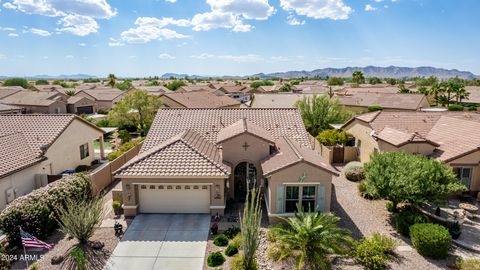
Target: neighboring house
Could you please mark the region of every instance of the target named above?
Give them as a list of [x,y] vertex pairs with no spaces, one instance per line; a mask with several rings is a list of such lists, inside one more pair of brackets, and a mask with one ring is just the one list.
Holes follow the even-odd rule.
[[200,91],[213,90],[207,85],[185,85],[187,86],[182,86],[178,88],[175,92],[182,93],[193,92]]
[[95,88],[93,89],[88,89],[79,91],[75,96],[81,96],[86,97],[95,101],[95,108],[98,110],[110,110],[114,105],[116,103],[123,99],[130,91],[122,91],[115,88]]
[[170,90],[164,86],[138,86],[134,88],[140,90],[145,90],[147,91],[149,95],[158,96],[159,96],[166,93],[170,93],[174,92]]
[[368,106],[381,106],[385,111],[389,110],[402,111],[418,111],[424,108],[430,107],[429,103],[426,96],[422,94],[409,94],[387,93],[356,92],[349,92],[346,94],[337,93],[336,96],[347,109],[356,113],[363,113],[368,112]]
[[252,94],[253,89],[251,87],[243,85],[224,85],[217,89],[226,95],[231,97],[237,100],[242,103],[244,103],[250,101]]
[[260,86],[255,89],[257,93],[275,93],[279,92],[282,85],[274,85],[272,86]]
[[96,112],[95,105],[95,101],[87,97],[83,96],[72,96],[68,98],[67,103],[67,111],[68,113],[79,114],[92,114]]
[[480,137],[478,133],[480,129],[480,113],[448,112],[398,112],[379,111],[354,117],[341,128],[354,136],[358,149],[358,159],[362,162],[368,162],[372,153],[386,151],[398,151],[402,150],[411,153],[426,155],[442,161],[450,165],[470,190],[476,191],[480,190]]
[[466,86],[465,88],[468,93],[469,93],[469,97],[467,99],[463,99],[461,103],[474,104],[480,105],[480,86]]
[[24,91],[20,91],[16,93],[0,99],[0,102],[5,104],[12,105],[19,107],[24,108],[25,113],[32,113],[55,114],[63,114],[67,113],[67,104],[68,96],[64,94],[55,91],[47,92]]
[[0,100],[14,94],[18,92],[25,91],[30,91],[18,86],[1,86],[0,89]]
[[21,114],[23,110],[22,108],[16,106],[8,105],[0,103],[0,114]]
[[226,95],[220,96],[213,94],[208,91],[194,91],[196,92],[172,93],[165,94],[160,97],[161,101],[165,107],[180,108],[240,108],[240,102]]
[[330,211],[332,177],[339,174],[320,157],[313,148],[313,138],[306,132],[300,113],[295,109],[177,109],[166,108],[160,109],[138,155],[114,173],[115,178],[121,178],[123,191],[123,207],[125,215],[133,216],[139,213],[204,213],[223,215],[227,200],[243,201],[248,188],[253,187],[254,182],[263,189],[269,218],[272,222],[277,216],[292,216],[297,203],[312,209],[317,208],[321,211]]
[[314,94],[289,93],[279,93],[277,94],[254,94],[251,101],[250,106],[252,108],[293,108],[295,104],[298,100],[302,100],[305,97],[313,97]]
[[68,170],[73,170],[80,165],[90,165],[95,159],[94,146],[93,142],[99,139],[101,151],[103,154],[103,131],[92,124],[74,115],[53,115],[31,114],[29,115],[0,115],[0,172],[0,209],[4,209],[6,205],[14,199],[30,192],[35,189],[45,185],[49,182],[49,175],[56,175]]

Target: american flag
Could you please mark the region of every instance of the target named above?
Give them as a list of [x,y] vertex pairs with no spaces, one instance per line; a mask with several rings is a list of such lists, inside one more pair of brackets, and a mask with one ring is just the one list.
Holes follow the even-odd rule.
[[53,244],[48,244],[40,240],[26,232],[20,229],[20,232],[22,244],[25,248],[42,248],[51,249],[53,248]]

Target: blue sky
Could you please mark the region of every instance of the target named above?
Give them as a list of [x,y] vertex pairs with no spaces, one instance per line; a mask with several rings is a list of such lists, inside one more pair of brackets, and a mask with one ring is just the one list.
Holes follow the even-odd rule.
[[103,76],[111,72],[121,76],[152,76],[170,72],[209,75],[243,75],[293,70],[310,70],[318,68],[375,65],[384,66],[393,65],[413,67],[427,65],[471,71],[480,75],[480,1],[474,0],[109,0],[0,0],[0,75],[23,76],[39,74],[51,75],[81,73]]

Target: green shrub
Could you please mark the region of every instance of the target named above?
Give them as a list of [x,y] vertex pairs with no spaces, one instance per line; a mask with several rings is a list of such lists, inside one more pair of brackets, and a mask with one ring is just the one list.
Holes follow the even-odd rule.
[[472,111],[477,111],[477,107],[475,106],[471,106],[467,108],[469,109],[467,110]]
[[174,91],[181,87],[186,85],[186,83],[184,81],[180,80],[175,80],[169,83],[164,85],[164,86],[170,90]]
[[221,265],[225,262],[225,259],[223,255],[219,252],[213,252],[208,256],[207,261],[208,266],[213,267],[215,267]]
[[[28,269],[29,270],[38,270],[39,268],[39,266],[37,262],[33,262],[35,263],[32,263]],[[0,268],[0,269],[4,269],[2,268]]]
[[87,268],[87,261],[86,254],[84,250],[77,246],[78,247],[76,247],[70,251],[70,255],[74,260],[76,265],[76,269],[79,270],[86,270]]
[[122,208],[121,207],[121,202],[117,200],[113,200],[112,205],[112,207],[114,210]]
[[[410,233],[410,227],[415,224],[422,223],[427,223],[428,219],[422,214],[417,212],[410,208],[404,208],[396,215],[395,220],[395,225],[396,229],[400,234],[404,236],[409,237]],[[393,203],[392,206],[393,208]]]
[[233,256],[238,253],[238,249],[239,247],[231,244],[229,245],[228,246],[225,251],[225,255],[229,256],[229,257]]
[[364,238],[354,244],[352,250],[352,255],[358,263],[362,264],[366,269],[375,270],[380,270],[386,268],[389,260],[394,256],[394,250],[398,244],[394,240],[386,236],[381,235],[377,233],[373,234],[371,238]]
[[128,131],[124,129],[118,131],[118,138],[120,138],[122,142],[122,143],[126,143],[131,141],[132,137]]
[[388,201],[386,204],[386,208],[388,212],[395,212],[396,210],[392,202]]
[[451,244],[451,237],[447,229],[441,225],[429,223],[422,224],[415,224],[410,227],[410,235],[413,245],[421,255],[434,259],[442,259],[447,257],[449,248]]
[[49,85],[49,82],[47,80],[43,79],[40,79],[36,81],[35,84],[36,85]]
[[344,131],[343,131],[335,129],[326,129],[321,132],[316,138],[320,143],[324,145],[329,146],[343,145],[347,143],[351,137],[352,136]]
[[80,172],[84,172],[88,171],[90,167],[87,165],[80,165],[76,167],[75,172],[80,173]]
[[368,106],[368,108],[367,108],[369,112],[373,112],[383,110],[383,107],[381,106]]
[[239,234],[233,238],[230,243],[230,244],[235,246],[240,247],[241,243],[241,235]]
[[379,196],[375,196],[372,192],[369,191],[367,183],[365,180],[361,180],[363,181],[360,181],[357,187],[361,196],[366,199],[372,200],[373,199],[377,199],[378,197]]
[[108,158],[109,161],[113,161],[114,160],[129,150],[133,148],[138,145],[138,142],[136,141],[131,141],[121,145],[119,149],[110,153],[107,158]]
[[254,270],[258,269],[258,267],[256,261],[257,260],[254,260],[253,265],[250,269],[247,269],[245,266],[245,259],[242,252],[240,252],[232,258],[231,263],[231,270]]
[[364,180],[365,177],[363,165],[362,163],[355,161],[351,161],[353,162],[350,162],[345,166],[343,170],[346,178],[349,180],[354,181],[360,181]]
[[23,230],[40,239],[44,239],[53,233],[58,226],[58,211],[56,210],[65,206],[67,199],[85,198],[91,196],[92,190],[91,181],[88,175],[84,174],[74,174],[65,177],[42,188],[37,189],[26,195],[16,199],[5,208],[0,214],[0,230],[7,234],[10,245],[20,247],[19,227],[21,226]]
[[480,259],[467,259],[465,260],[461,260],[457,261],[457,265],[459,270],[480,270]]
[[451,104],[448,106],[448,110],[451,111],[463,111],[464,109],[465,108],[461,105],[457,104]]
[[214,245],[219,246],[226,246],[228,245],[228,241],[229,241],[227,237],[224,234],[220,234],[218,235],[214,238],[214,242],[213,240]]
[[228,239],[232,239],[237,236],[240,232],[240,228],[239,227],[231,226],[231,227],[224,231],[223,233]]
[[10,78],[12,79],[7,79],[3,84],[3,86],[19,86],[25,89],[27,89],[31,86],[30,85],[26,79],[22,78]]
[[6,247],[0,246],[0,269],[10,269],[11,264],[10,261],[9,259],[8,261],[8,254],[5,248]]

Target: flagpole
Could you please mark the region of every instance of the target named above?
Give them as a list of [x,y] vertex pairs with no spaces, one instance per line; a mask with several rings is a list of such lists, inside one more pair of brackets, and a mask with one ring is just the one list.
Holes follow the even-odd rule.
[[[26,264],[28,270],[29,267],[28,260],[26,254],[26,249],[24,243],[23,245],[23,241],[22,240],[22,245],[24,252],[24,257]],[[22,232],[22,228],[20,227],[19,226],[20,233]]]

